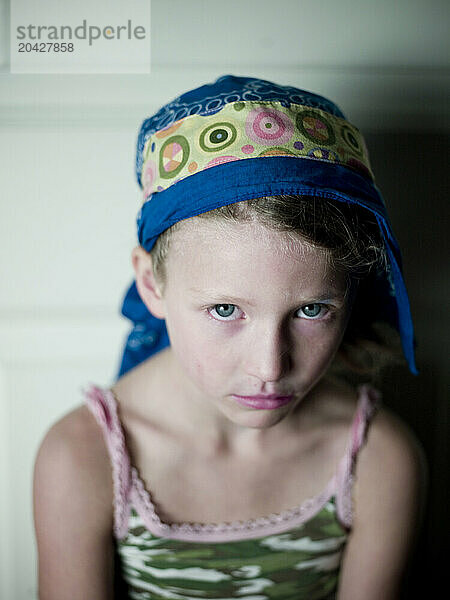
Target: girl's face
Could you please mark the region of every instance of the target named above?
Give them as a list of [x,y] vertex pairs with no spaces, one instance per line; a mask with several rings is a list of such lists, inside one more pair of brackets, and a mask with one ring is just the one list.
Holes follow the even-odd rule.
[[284,233],[275,232],[257,223],[240,223],[216,222],[197,219],[187,221],[173,235],[166,264],[166,278],[161,303],[174,355],[179,365],[189,393],[211,404],[234,423],[249,427],[264,428],[276,424],[295,408],[326,372],[341,342],[349,317],[350,309],[345,275],[332,270],[327,262],[325,251],[312,247],[303,241],[294,240]]

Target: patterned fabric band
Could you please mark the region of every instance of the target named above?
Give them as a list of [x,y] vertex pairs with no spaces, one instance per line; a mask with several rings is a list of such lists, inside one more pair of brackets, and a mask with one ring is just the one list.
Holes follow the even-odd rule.
[[[402,275],[400,251],[392,230],[382,197],[375,184],[364,139],[358,129],[350,124],[337,106],[321,96],[295,88],[257,79],[227,75],[210,84],[187,92],[163,107],[142,125],[137,144],[136,175],[143,192],[144,202],[137,219],[139,243],[149,252],[159,235],[176,222],[231,203],[269,195],[294,194],[328,198],[361,206],[375,215],[385,242],[390,264],[387,273],[373,281],[373,310],[399,330],[406,359],[412,372],[416,373],[414,354],[414,338],[408,298]],[[133,281],[124,299],[121,313],[135,324],[125,345],[119,376],[170,344],[164,322],[152,316],[141,300]]]
[[358,129],[343,119],[329,114],[322,110],[302,105],[291,105],[289,109],[274,101],[238,101],[227,105],[212,114],[193,115],[177,121],[171,126],[148,137],[144,147],[141,179],[145,202],[153,193],[161,192],[179,181],[203,170],[232,161],[273,156],[288,156],[329,162],[354,169],[373,179],[365,143]]

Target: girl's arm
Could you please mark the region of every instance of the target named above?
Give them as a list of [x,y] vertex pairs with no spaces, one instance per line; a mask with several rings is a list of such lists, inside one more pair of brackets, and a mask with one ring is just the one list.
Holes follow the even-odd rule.
[[353,501],[354,507],[353,526],[343,561],[338,600],[399,600],[402,582],[423,518],[427,473],[426,463],[423,451],[413,434],[402,421],[386,410],[381,409],[370,427],[366,445],[361,451],[356,467]]
[[82,406],[65,416],[50,429],[41,445],[36,459],[34,475],[34,514],[39,563],[39,600],[84,600],[89,597],[98,600],[111,600],[114,596],[113,588],[112,489],[111,467],[101,432],[86,407]]

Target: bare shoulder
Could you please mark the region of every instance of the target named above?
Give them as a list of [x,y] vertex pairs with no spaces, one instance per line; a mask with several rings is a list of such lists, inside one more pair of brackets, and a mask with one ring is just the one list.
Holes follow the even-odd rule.
[[39,447],[35,464],[35,478],[52,478],[57,475],[59,482],[66,482],[67,487],[73,487],[77,484],[83,484],[86,491],[94,489],[105,496],[112,490],[111,468],[105,443],[100,429],[86,405],[81,405],[64,416],[49,428]]
[[[377,412],[368,431],[367,442],[360,452],[356,469],[357,480],[359,483],[354,495],[363,494],[380,498],[384,495],[386,501],[394,502],[395,497],[402,502],[404,508],[405,503],[413,504],[420,490],[426,482],[427,476],[427,468],[425,456],[423,449],[412,429],[399,417],[383,405]],[[364,503],[360,502],[359,512],[364,509]]]
[[387,408],[381,407],[375,415],[369,428],[366,442],[361,450],[356,464],[353,497],[353,524],[344,559],[339,598],[346,600],[363,597],[369,600],[383,597],[387,600],[398,598],[399,590],[422,523],[428,475],[424,451],[416,436],[407,424]]
[[87,597],[108,598],[111,591],[113,567],[113,544],[112,535],[113,503],[112,478],[108,455],[101,431],[86,406],[80,406],[63,417],[49,429],[41,443],[36,458],[34,472],[34,516],[39,562],[39,584],[40,598],[46,599],[81,598]]

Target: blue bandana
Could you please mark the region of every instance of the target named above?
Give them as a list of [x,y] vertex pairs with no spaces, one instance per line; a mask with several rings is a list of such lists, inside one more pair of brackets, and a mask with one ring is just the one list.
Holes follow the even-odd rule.
[[[142,124],[137,143],[136,175],[143,192],[143,204],[137,219],[139,244],[149,252],[159,235],[176,222],[228,204],[265,196],[287,194],[321,197],[362,206],[374,214],[385,242],[389,263],[386,273],[376,281],[375,297],[377,315],[397,328],[401,337],[404,354],[411,372],[417,373],[414,356],[414,335],[408,298],[402,274],[400,249],[393,233],[382,196],[375,184],[364,139],[358,129],[348,121],[337,106],[325,98],[307,91],[254,78],[226,75],[209,84],[187,92],[161,108],[157,113]],[[123,301],[122,314],[134,323],[127,340],[119,372],[120,376],[169,344],[165,322],[152,316],[143,303],[133,281]]]

